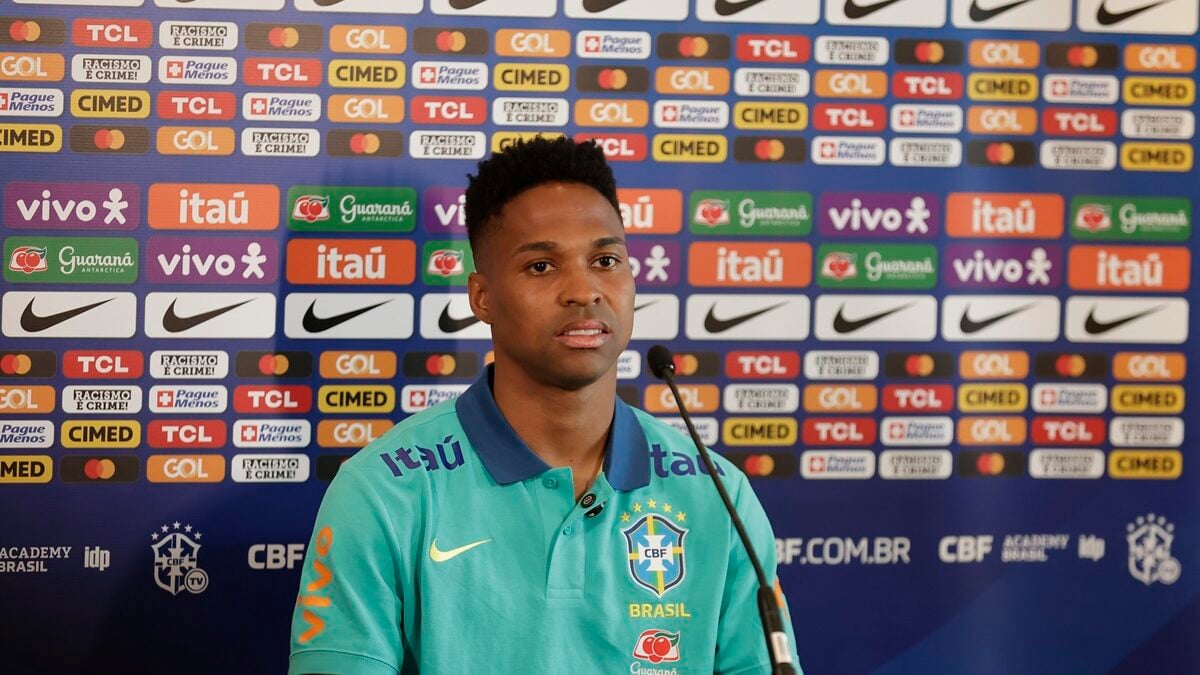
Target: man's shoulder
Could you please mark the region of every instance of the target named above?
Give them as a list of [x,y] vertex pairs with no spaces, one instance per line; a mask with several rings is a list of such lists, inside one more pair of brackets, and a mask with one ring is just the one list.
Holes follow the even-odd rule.
[[348,466],[367,479],[402,478],[409,475],[456,469],[464,464],[467,453],[473,454],[457,414],[454,400],[447,400],[413,415],[396,424],[345,460],[343,470]]
[[[682,418],[678,418],[680,427],[656,417],[639,408],[630,406],[645,433],[650,450],[652,462],[651,467],[653,473],[656,469],[655,465],[660,462],[667,473],[687,475],[688,467],[694,467],[697,476],[701,474],[702,461],[694,442],[682,424]],[[731,462],[710,448],[708,454],[727,483],[744,479],[744,474]],[[677,471],[673,468],[674,462],[679,462]]]

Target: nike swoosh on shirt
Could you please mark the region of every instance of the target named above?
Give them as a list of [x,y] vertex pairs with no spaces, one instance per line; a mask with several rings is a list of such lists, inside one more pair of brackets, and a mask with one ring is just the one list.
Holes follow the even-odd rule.
[[996,323],[1029,309],[1035,305],[1028,304],[1023,306],[998,314],[989,317],[980,321],[972,320],[969,316],[970,305],[965,309],[961,318],[959,327],[962,333],[967,334],[972,334],[983,330]]
[[328,317],[317,317],[314,312],[316,301],[315,299],[307,309],[302,319],[302,327],[306,332],[313,333],[324,332],[374,309],[390,302],[389,300]]
[[999,15],[1032,1],[1033,0],[1017,0],[1008,4],[999,6],[986,10],[978,6],[978,0],[973,0],[969,10],[969,18],[975,22],[982,22],[987,21]]
[[115,298],[110,298],[100,302],[44,316],[37,315],[32,308],[36,298],[29,301],[19,320],[20,326],[23,330],[30,333],[43,331],[109,302]]
[[715,303],[709,310],[704,320],[704,329],[708,332],[713,334],[727,331],[747,321],[783,306],[785,303],[777,303],[777,304],[747,313],[733,317],[724,319],[719,319],[714,315]]
[[860,5],[855,3],[854,0],[845,0],[844,13],[848,19],[858,19],[863,18],[878,11],[894,4],[900,0],[883,0],[870,5]]
[[186,317],[181,317],[176,314],[175,309],[176,300],[172,301],[162,319],[162,326],[167,332],[176,333],[183,332],[255,300],[252,298],[247,300],[206,312]]
[[432,542],[429,551],[430,558],[437,563],[445,562],[471,549],[492,541],[492,538],[478,541],[446,551],[439,550],[436,543],[436,539]]
[[833,327],[836,332],[842,334],[851,333],[891,315],[911,307],[913,303],[907,303],[898,307],[892,308],[876,314],[853,320],[846,319],[843,314],[845,307],[845,303],[840,307],[833,321]]
[[438,326],[441,331],[445,333],[453,333],[462,331],[479,322],[480,318],[473,316],[463,318],[456,318],[451,316],[449,311],[450,307],[450,303],[446,304],[438,318]]
[[1100,335],[1108,332],[1128,323],[1144,317],[1160,310],[1164,307],[1160,305],[1116,320],[1103,322],[1096,319],[1094,315],[1096,308],[1093,308],[1089,313],[1085,321],[1084,328],[1087,333],[1091,335]]
[[714,8],[716,14],[723,17],[732,16],[763,2],[765,0],[744,0],[740,2],[731,2],[728,0],[716,0]]
[[597,13],[605,11],[625,2],[627,0],[583,0],[583,9],[590,13]]
[[1139,14],[1169,2],[1171,0],[1163,0],[1139,7],[1121,12],[1115,13],[1111,13],[1107,8],[1107,0],[1100,5],[1097,11],[1096,19],[1099,24],[1103,26],[1109,26],[1114,25]]

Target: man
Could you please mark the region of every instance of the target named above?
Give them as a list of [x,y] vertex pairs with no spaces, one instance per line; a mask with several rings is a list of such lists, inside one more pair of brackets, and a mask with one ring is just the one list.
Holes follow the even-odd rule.
[[[492,328],[495,361],[463,395],[404,420],[343,464],[324,497],[307,552],[293,624],[290,673],[389,674],[402,673],[759,673],[771,671],[756,604],[756,577],[690,438],[616,398],[617,361],[631,337],[635,292],[613,176],[596,145],[538,138],[482,161],[466,192],[467,227],[477,269],[468,282],[473,314]],[[722,458],[714,457],[770,579],[776,573],[774,534],[744,475]]]

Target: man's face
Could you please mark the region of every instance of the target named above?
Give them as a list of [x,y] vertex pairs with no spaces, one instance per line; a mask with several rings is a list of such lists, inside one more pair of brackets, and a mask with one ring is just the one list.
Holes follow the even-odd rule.
[[620,216],[603,196],[591,187],[575,183],[548,183],[527,190],[506,204],[485,236],[476,259],[480,270],[470,277],[470,299],[475,315],[491,326],[496,357],[519,367],[532,380],[571,391],[592,384],[611,371],[631,337],[635,288]]

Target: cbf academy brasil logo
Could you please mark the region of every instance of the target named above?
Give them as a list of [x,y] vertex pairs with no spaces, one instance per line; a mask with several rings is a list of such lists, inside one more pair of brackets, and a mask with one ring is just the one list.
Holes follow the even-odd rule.
[[[680,522],[686,522],[686,514],[672,507],[669,503],[662,503],[661,508],[662,513],[649,513],[643,516],[627,529],[622,530],[627,544],[628,565],[632,580],[661,598],[684,579],[685,573],[684,539],[688,530],[672,522],[672,518]],[[646,500],[646,509],[655,510],[660,506],[655,499]],[[635,516],[643,510],[642,503],[638,502],[632,508]],[[621,522],[630,522],[632,518],[629,513],[621,513]]]
[[1174,525],[1168,522],[1165,517],[1150,513],[1145,516],[1138,516],[1133,523],[1127,525],[1127,540],[1129,548],[1128,569],[1133,578],[1148,586],[1157,581],[1168,586],[1178,580],[1181,572],[1181,566],[1178,560],[1170,555],[1174,537]]

